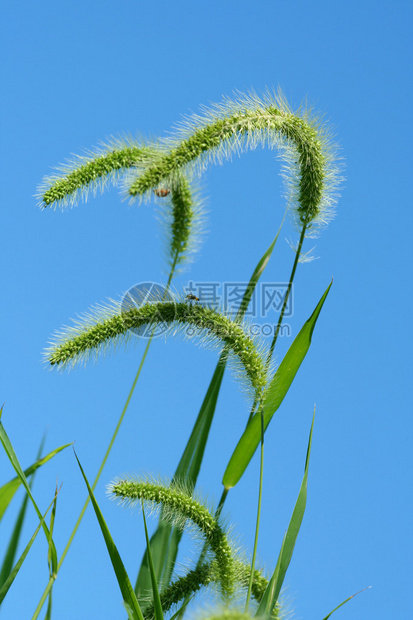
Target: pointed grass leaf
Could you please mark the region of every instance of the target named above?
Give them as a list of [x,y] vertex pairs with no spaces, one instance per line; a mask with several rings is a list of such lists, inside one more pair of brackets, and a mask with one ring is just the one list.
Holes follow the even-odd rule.
[[364,588],[356,593],[352,595],[345,600],[330,612],[323,620],[327,620],[331,617],[333,613],[343,606],[353,598],[362,592],[366,590],[371,588],[371,586],[367,586],[369,587]]
[[[150,543],[157,582],[161,584],[168,583],[175,563],[178,550],[178,546],[182,533],[171,525],[163,521],[161,516],[156,530],[150,539]],[[147,550],[145,550],[135,585],[135,593],[139,598],[150,590],[150,570]]]
[[[42,514],[37,505],[31,492],[31,490],[25,474],[20,464],[16,454],[9,438],[1,421],[0,423],[0,440],[12,465],[25,489],[31,501],[40,520],[42,519]],[[51,539],[49,530],[45,522],[42,520],[42,525],[48,544],[52,546],[54,550],[56,554],[55,546],[53,540]],[[1,418],[2,407],[0,413]],[[10,497],[10,492],[7,496]]]
[[[267,428],[274,414],[278,410],[294,379],[298,370],[308,351],[311,343],[312,334],[317,320],[332,284],[332,281],[318,303],[315,309],[294,340],[274,376],[264,397],[263,405],[264,421],[264,431]],[[239,441],[231,457],[224,474],[222,484],[228,489],[235,486],[239,481],[252,458],[261,440],[261,420],[259,409],[251,420]]]
[[4,599],[23,563],[28,554],[31,547],[37,535],[45,520],[46,516],[49,511],[55,500],[55,498],[47,509],[44,515],[40,519],[40,521],[34,533],[30,539],[14,568],[10,571],[6,579],[2,584],[0,590],[0,605]]
[[[14,495],[22,483],[22,480],[18,475],[0,488],[0,521],[3,516]],[[27,479],[30,476],[41,466],[51,459],[57,454],[71,445],[71,443],[62,446],[54,450],[44,457],[39,459],[28,468],[24,470],[24,474]]]
[[[51,543],[52,539],[55,521],[57,505],[57,497],[62,485],[58,489],[56,484],[56,492],[54,497],[49,529],[50,533],[50,540],[48,552],[49,580],[53,583],[57,576],[58,568],[58,562],[56,550]],[[53,584],[50,588],[48,595],[48,604],[45,617],[45,620],[51,620],[52,616],[52,602]]]
[[173,615],[170,619],[171,620],[175,620],[180,617],[182,617],[184,612],[185,612],[186,608],[191,601],[194,597],[194,595],[193,595],[189,597],[188,597],[183,604]]
[[257,284],[265,269],[269,261],[284,223],[287,211],[285,211],[281,224],[271,244],[267,249],[259,261],[251,277],[241,302],[240,307],[237,313],[237,319],[242,319],[247,309]]
[[269,617],[277,602],[278,598],[285,576],[287,570],[290,563],[297,538],[300,529],[304,514],[306,505],[308,472],[315,414],[314,410],[308,443],[304,473],[299,493],[288,528],[285,534],[282,544],[276,567],[255,615],[258,616],[264,615]]
[[[172,480],[181,480],[191,487],[195,487],[211,425],[214,415],[226,364],[226,357],[224,353],[219,359],[190,437]],[[150,545],[158,583],[164,585],[169,583],[173,570],[177,555],[179,543],[182,536],[181,530],[163,521],[161,516],[158,527],[151,539]],[[285,211],[283,219],[275,237],[259,261],[251,277],[237,314],[237,319],[242,319],[248,306],[256,286],[269,261],[279,235],[286,216]],[[150,589],[150,574],[147,555],[145,551],[135,586],[135,593],[139,596]]]
[[154,606],[155,616],[155,620],[163,620],[163,612],[159,594],[155,571],[151,551],[150,546],[150,542],[147,529],[146,518],[144,508],[144,503],[142,499],[142,510],[144,526],[146,542],[147,546],[147,552],[148,560],[152,583],[152,587]]
[[23,523],[27,508],[29,496],[26,494],[24,498],[18,515],[14,527],[4,558],[0,574],[0,590],[6,581],[12,570],[21,534]]
[[[14,526],[4,558],[0,573],[0,588],[1,588],[11,571],[14,563],[19,543],[24,520],[28,504],[28,495],[25,494],[23,501]],[[45,441],[45,435],[40,444],[37,454],[36,461],[40,460]],[[30,478],[29,486],[32,489],[35,477],[35,473],[33,473]],[[26,469],[25,475],[28,476]]]
[[267,391],[263,405],[266,425],[267,426],[272,416],[279,407],[294,379],[296,374],[310,347],[313,332],[317,321],[333,282],[331,282],[322,296],[312,314],[305,323],[286,354],[273,378]]
[[129,607],[133,615],[131,617],[135,620],[144,620],[139,604],[131,584],[125,568],[115,544],[110,533],[101,511],[94,496],[93,492],[87,479],[76,453],[75,456],[82,474],[100,527],[104,538],[105,542],[119,586],[124,601]]
[[[50,572],[50,577],[57,574],[57,558],[56,551],[53,547],[49,546],[48,559],[49,566]],[[51,516],[49,529],[51,540],[52,538],[56,516],[57,502],[57,497],[61,487],[58,490],[56,485],[56,490]]]

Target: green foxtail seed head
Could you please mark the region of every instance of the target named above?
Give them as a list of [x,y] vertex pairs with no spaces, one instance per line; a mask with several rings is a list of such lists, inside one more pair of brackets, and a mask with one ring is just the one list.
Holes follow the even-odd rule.
[[81,200],[86,202],[90,193],[95,196],[99,189],[102,193],[109,184],[116,185],[127,170],[133,167],[139,162],[145,161],[149,154],[149,148],[142,140],[138,141],[131,138],[111,138],[107,143],[80,156],[74,156],[72,160],[56,168],[56,173],[44,178],[37,191],[38,204],[42,207],[73,206]]
[[179,297],[176,301],[154,301],[123,311],[120,303],[111,301],[110,305],[98,307],[90,313],[75,321],[73,326],[62,329],[56,336],[45,353],[46,360],[53,366],[69,367],[101,353],[111,346],[115,346],[122,342],[126,343],[135,337],[134,331],[146,326],[171,326],[166,334],[182,333],[187,337],[199,336],[202,346],[225,345],[229,358],[237,374],[248,379],[247,392],[250,385],[254,398],[260,399],[267,384],[267,379],[272,369],[266,367],[261,343],[248,335],[246,325],[238,321],[234,321],[224,313],[204,306],[200,303],[192,304]]
[[235,100],[226,99],[220,104],[202,110],[202,114],[189,117],[178,127],[175,138],[159,139],[146,161],[136,165],[125,178],[124,191],[131,197],[146,197],[161,182],[173,187],[182,171],[190,177],[194,175],[199,176],[210,163],[220,163],[234,154],[255,148],[259,145],[278,150],[284,163],[282,172],[287,188],[287,197],[294,220],[300,229],[305,225],[308,233],[313,234],[331,219],[337,196],[337,187],[340,181],[337,158],[326,128],[316,121],[308,111],[293,112],[282,95],[267,94],[261,99],[253,92],[249,95],[238,95]]
[[205,539],[214,555],[222,594],[227,598],[233,594],[235,585],[235,564],[232,548],[222,524],[203,503],[176,483],[167,485],[143,480],[122,479],[114,482],[108,486],[108,492],[112,498],[117,498],[129,505],[139,505],[142,501],[151,508],[155,506],[158,511],[161,507],[163,518],[172,521],[174,525],[182,528],[187,527],[188,520]]
[[[147,160],[150,152],[150,147],[143,142],[125,138],[116,140],[112,138],[107,144],[83,156],[78,156],[72,161],[58,168],[55,175],[45,177],[37,193],[40,207],[73,206],[81,200],[86,202],[90,194],[96,195],[98,191],[102,192],[110,185],[117,185],[126,171]],[[199,233],[203,232],[202,227],[204,210],[199,190],[194,189],[184,175],[179,174],[173,188],[159,187],[154,188],[152,198],[157,198],[162,207],[162,218],[167,226],[168,246],[168,261],[174,269],[183,265],[198,248],[199,242]]]
[[171,190],[164,188],[158,188],[154,192],[159,199],[158,213],[166,231],[167,251],[167,259],[171,270],[175,273],[184,263],[188,264],[191,258],[199,247],[200,236],[203,232],[204,218],[204,209],[199,190],[192,185],[182,174],[179,181]]

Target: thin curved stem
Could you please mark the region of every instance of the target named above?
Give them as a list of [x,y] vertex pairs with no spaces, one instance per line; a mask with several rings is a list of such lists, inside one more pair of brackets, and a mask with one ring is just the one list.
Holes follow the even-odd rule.
[[[121,414],[111,439],[92,486],[92,491],[96,487],[117,436],[126,413],[140,375],[151,343],[151,339],[149,339],[143,354],[138,370],[136,374]],[[88,496],[76,523],[72,533],[64,550],[58,564],[58,569],[59,569],[65,557],[82,519],[90,500],[90,496]]]

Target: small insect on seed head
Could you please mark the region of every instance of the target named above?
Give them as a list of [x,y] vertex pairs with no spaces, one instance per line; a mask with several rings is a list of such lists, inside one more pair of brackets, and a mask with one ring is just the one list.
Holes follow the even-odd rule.
[[161,197],[165,197],[170,194],[170,189],[160,188],[158,189],[153,190],[156,196]]
[[195,301],[199,302],[200,301],[199,298],[192,294],[189,294],[185,297],[190,301]]

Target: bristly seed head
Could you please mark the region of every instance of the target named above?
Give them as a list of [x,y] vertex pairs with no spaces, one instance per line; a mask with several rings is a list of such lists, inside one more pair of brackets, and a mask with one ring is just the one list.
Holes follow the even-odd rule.
[[221,523],[204,504],[199,501],[177,484],[160,484],[145,480],[132,480],[115,481],[108,488],[108,493],[128,504],[137,505],[143,501],[162,508],[164,516],[179,527],[185,527],[188,519],[195,526],[204,537],[214,554],[222,593],[228,599],[234,592],[236,574],[233,551],[226,532]]
[[312,236],[331,219],[337,196],[337,188],[340,182],[338,161],[326,127],[322,125],[306,110],[294,114],[281,93],[276,95],[268,93],[261,99],[253,92],[249,95],[240,95],[233,101],[225,99],[223,103],[212,106],[210,110],[203,108],[203,115],[193,115],[178,127],[176,137],[159,140],[146,161],[138,165],[125,176],[125,192],[131,196],[145,197],[152,189],[164,184],[173,186],[179,174],[184,173],[189,177],[201,175],[208,164],[230,158],[232,154],[255,148],[259,144],[278,149],[283,162],[282,174],[287,188],[287,198],[293,218],[300,230],[304,224],[308,235]]
[[181,333],[186,334],[187,328],[191,328],[191,337],[197,335],[203,345],[224,346],[230,360],[241,378],[247,377],[252,390],[252,395],[260,400],[265,389],[271,369],[267,368],[264,361],[265,354],[259,341],[249,336],[244,325],[239,321],[234,321],[223,312],[213,308],[209,308],[199,303],[189,303],[185,297],[172,301],[154,301],[124,310],[118,302],[112,302],[107,306],[102,306],[75,322],[74,326],[62,330],[51,344],[45,353],[46,359],[52,366],[70,367],[104,351],[111,345],[115,346],[121,342],[128,342],[136,331],[145,326],[168,325],[170,329],[164,335]]

